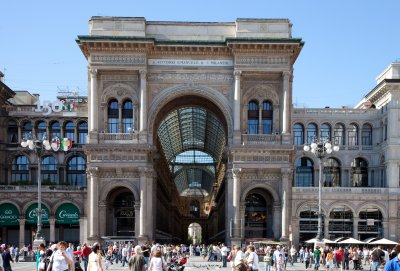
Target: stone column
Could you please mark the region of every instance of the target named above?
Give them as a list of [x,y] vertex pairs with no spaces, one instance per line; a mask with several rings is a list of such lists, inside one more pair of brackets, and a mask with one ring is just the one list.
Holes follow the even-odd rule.
[[383,232],[382,237],[386,238],[390,238],[389,235],[389,227],[388,229],[389,224],[387,220],[386,221],[382,221]]
[[118,104],[119,114],[118,119],[119,117],[118,131],[119,133],[123,133],[124,132],[123,130],[122,115],[122,111],[123,107],[122,109],[123,104],[120,101]]
[[97,70],[95,69],[91,69],[89,70],[90,74],[90,84],[89,105],[89,117],[88,122],[89,128],[89,132],[98,130],[98,121],[97,117],[98,113],[97,111],[98,107],[97,88]]
[[291,191],[288,190],[290,190],[289,179],[290,173],[290,169],[284,168],[281,169],[282,181],[282,196],[281,211],[282,215],[281,220],[281,240],[287,240],[288,238],[288,233],[287,235],[288,227],[288,221],[290,216],[289,215],[290,204],[289,200]]
[[353,217],[353,238],[358,239],[358,229],[359,219],[360,221],[359,217]]
[[281,219],[281,206],[279,202],[274,202],[273,205],[273,231],[274,239],[278,240],[280,236],[280,232],[279,228]]
[[87,218],[83,216],[81,216],[79,220],[79,229],[80,227],[79,235],[79,239],[81,244],[86,243],[87,241]]
[[147,180],[148,170],[145,168],[140,168],[140,212],[139,221],[140,219],[139,226],[140,226],[138,239],[140,239],[140,241],[146,241],[148,237],[147,234],[146,221],[147,223]]
[[283,110],[282,129],[282,133],[287,133],[290,131],[289,126],[290,109],[289,106],[289,86],[290,72],[288,71],[284,71],[283,74]]
[[241,71],[237,70],[235,71],[234,72],[235,81],[234,98],[234,131],[239,132],[240,132],[240,115],[241,95],[241,88],[240,84],[241,76]]
[[139,132],[143,132],[147,130],[147,78],[147,71],[145,70],[141,70],[139,71],[140,75],[140,127]]
[[50,237],[49,241],[55,242],[56,241],[55,234],[55,227],[56,219],[53,217],[52,216],[49,220],[50,230],[50,234],[49,239]]
[[19,249],[21,249],[25,244],[25,228],[26,218],[25,220],[24,216],[20,216],[19,223],[20,228],[19,231]]
[[324,219],[324,238],[329,239],[329,224],[330,220],[329,218],[329,214],[325,214]]
[[138,219],[138,214],[140,214],[140,200],[136,200],[134,204],[135,216],[135,236],[139,236],[140,228],[140,219]]
[[93,240],[97,240],[99,236],[99,229],[98,224],[99,224],[98,193],[98,183],[99,167],[91,167],[87,169],[89,174],[88,185],[88,203],[89,207],[88,210],[88,214],[89,234],[88,239]]
[[233,237],[236,238],[240,238],[240,225],[241,227],[240,218],[240,193],[241,189],[240,180],[240,176],[241,168],[234,168],[232,169],[233,177],[233,207],[234,211],[233,222]]
[[399,166],[397,161],[390,160],[386,162],[387,167],[386,172],[386,177],[387,187],[390,188],[398,188],[399,186]]

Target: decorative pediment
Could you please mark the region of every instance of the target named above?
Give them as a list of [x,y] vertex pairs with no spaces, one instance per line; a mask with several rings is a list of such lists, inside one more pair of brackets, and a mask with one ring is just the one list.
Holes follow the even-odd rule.
[[128,98],[131,99],[134,104],[138,104],[138,97],[137,90],[133,87],[123,83],[115,83],[105,88],[101,96],[101,103],[106,104],[110,98],[115,98],[119,101],[123,101],[123,100]]

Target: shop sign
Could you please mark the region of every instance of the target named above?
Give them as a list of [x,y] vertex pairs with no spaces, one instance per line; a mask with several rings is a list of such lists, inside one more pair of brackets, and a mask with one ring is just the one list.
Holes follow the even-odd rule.
[[[38,208],[38,204],[36,203],[34,203],[27,209],[26,214],[26,224],[37,224]],[[42,212],[42,224],[48,224],[49,222],[50,213],[48,208],[45,205],[41,204]]]
[[133,218],[135,217],[134,212],[134,210],[132,209],[119,209],[117,210],[116,211],[116,217],[123,218]]
[[16,206],[10,203],[5,203],[0,205],[0,226],[4,226],[19,225],[19,220],[18,222],[19,216],[19,212]]
[[79,210],[74,204],[68,203],[64,203],[57,208],[56,215],[56,223],[59,224],[79,224],[80,214]]

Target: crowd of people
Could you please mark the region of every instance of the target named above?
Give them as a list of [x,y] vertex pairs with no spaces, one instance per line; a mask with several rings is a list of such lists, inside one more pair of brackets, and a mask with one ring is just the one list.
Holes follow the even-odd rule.
[[245,246],[234,245],[231,249],[222,243],[208,245],[161,245],[155,242],[147,242],[140,246],[130,242],[105,244],[102,248],[98,242],[90,246],[86,244],[76,247],[71,243],[61,241],[56,244],[50,243],[48,247],[41,243],[35,251],[29,245],[19,249],[15,246],[11,246],[4,244],[0,246],[0,271],[12,271],[11,263],[19,261],[20,256],[26,257],[33,256],[36,260],[36,271],[107,271],[113,263],[127,266],[132,271],[152,271],[183,270],[189,256],[202,256],[204,260],[222,262],[222,267],[226,267],[229,263],[233,271],[284,271],[289,263],[292,267],[297,262],[304,264],[304,270],[318,270],[322,268],[329,271],[338,270],[361,270],[365,269],[375,271],[383,270],[388,271],[395,271],[400,270],[400,243],[390,250],[380,246],[372,248],[364,247],[334,247],[328,246],[311,248],[313,247],[300,246],[298,250],[293,246],[278,245],[274,246],[256,246],[252,244]]

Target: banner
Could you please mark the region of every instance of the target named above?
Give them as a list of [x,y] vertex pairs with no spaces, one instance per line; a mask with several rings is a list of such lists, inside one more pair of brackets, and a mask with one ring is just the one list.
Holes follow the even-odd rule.
[[79,224],[80,214],[79,210],[74,204],[68,203],[64,203],[57,208],[56,213],[56,223],[59,224]]
[[[39,204],[35,203],[31,205],[30,205],[26,211],[26,224],[37,224],[38,209],[38,205]],[[42,224],[48,224],[49,222],[50,212],[46,205],[41,204],[42,212]]]
[[19,220],[18,222],[19,216],[19,212],[16,206],[10,203],[5,203],[0,205],[0,226],[6,226],[19,225]]

